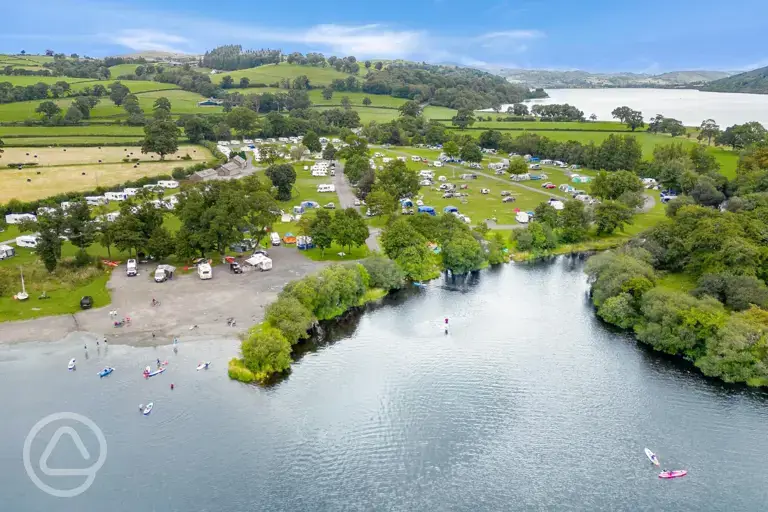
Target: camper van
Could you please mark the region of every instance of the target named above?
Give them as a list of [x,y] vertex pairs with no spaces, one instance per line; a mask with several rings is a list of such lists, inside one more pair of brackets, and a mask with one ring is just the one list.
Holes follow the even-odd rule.
[[529,217],[528,213],[522,211],[517,213],[515,218],[517,222],[523,224],[527,224],[529,221]]
[[40,238],[36,235],[22,235],[16,238],[16,244],[18,247],[33,248],[37,248],[38,243]]
[[281,244],[281,240],[279,234],[276,232],[272,232],[270,235],[271,244],[274,246],[278,246]]
[[197,267],[198,276],[201,280],[205,280],[212,279],[212,268],[210,264],[206,263],[200,263]]
[[127,262],[126,272],[127,276],[135,276],[138,274],[137,269],[137,263],[135,259],[129,259]]

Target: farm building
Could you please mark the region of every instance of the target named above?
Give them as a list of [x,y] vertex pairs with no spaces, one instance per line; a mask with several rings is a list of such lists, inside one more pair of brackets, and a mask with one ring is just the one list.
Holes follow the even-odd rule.
[[217,176],[217,171],[211,168],[198,171],[192,174],[189,179],[192,181],[200,181],[209,180]]

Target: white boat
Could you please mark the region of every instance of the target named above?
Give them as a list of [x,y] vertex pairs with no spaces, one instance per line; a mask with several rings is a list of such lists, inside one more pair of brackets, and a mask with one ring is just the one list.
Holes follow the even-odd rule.
[[73,358],[69,361],[68,367],[69,368],[67,369],[71,371],[76,369],[76,360],[77,359]]
[[210,362],[201,362],[196,368],[198,371],[204,369],[208,369],[210,365]]
[[649,459],[654,465],[659,466],[660,464],[659,460],[656,454],[653,453],[650,449],[646,448],[644,450],[646,455]]
[[147,415],[149,415],[153,408],[153,402],[150,402],[144,409],[142,414],[146,416]]

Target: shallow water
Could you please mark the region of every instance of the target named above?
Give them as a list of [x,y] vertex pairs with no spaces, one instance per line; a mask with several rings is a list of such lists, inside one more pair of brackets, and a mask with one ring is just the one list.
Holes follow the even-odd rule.
[[[646,122],[657,113],[680,120],[687,126],[699,126],[703,120],[713,118],[723,129],[733,124],[757,121],[768,127],[768,95],[702,92],[696,90],[676,89],[616,88],[614,89],[547,89],[550,98],[530,101],[530,103],[555,104],[568,103],[582,110],[587,118],[594,112],[600,121],[615,121],[610,114],[616,107],[625,106],[641,111]],[[508,105],[503,105],[501,110],[505,112]]]
[[[767,393],[728,387],[705,379],[693,370],[650,352],[596,320],[586,297],[587,285],[580,263],[562,258],[550,263],[508,266],[483,273],[464,286],[435,282],[332,330],[339,340],[305,352],[286,379],[265,390],[228,381],[225,362],[237,351],[235,342],[180,343],[177,355],[169,347],[91,349],[85,361],[81,341],[0,346],[0,398],[6,406],[0,443],[0,488],[5,510],[177,510],[182,511],[327,510],[762,510],[768,501]],[[104,431],[109,453],[91,488],[76,498],[52,498],[35,488],[22,465],[22,446],[29,429],[42,417],[62,410],[86,415]],[[686,478],[662,482],[642,452],[646,446],[659,453],[664,468],[690,470]],[[86,466],[72,443],[61,442],[51,457],[50,467]],[[141,369],[159,357],[170,361],[166,373],[145,381]],[[32,461],[38,460],[54,429],[44,429],[32,445]],[[42,477],[52,485],[79,486],[83,477]],[[147,418],[138,413],[138,403],[155,402],[153,413]],[[117,370],[101,381],[96,373],[108,363]],[[210,371],[194,371],[199,360],[213,361]],[[95,438],[86,431],[82,441],[96,453]],[[70,356],[79,358],[76,373],[65,370]],[[450,334],[442,332],[446,315],[450,320]]]

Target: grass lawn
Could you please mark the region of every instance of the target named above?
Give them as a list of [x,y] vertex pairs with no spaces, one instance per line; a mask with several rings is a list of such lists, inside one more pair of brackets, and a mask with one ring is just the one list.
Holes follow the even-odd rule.
[[[482,128],[504,130],[559,130],[592,131],[630,132],[629,128],[625,125],[617,122],[551,122],[529,121],[514,121],[508,122],[495,120],[497,116],[492,114],[494,121],[478,121],[473,124],[471,128]],[[476,115],[481,115],[486,118],[489,113],[483,112],[476,112]],[[635,134],[645,130],[643,129],[638,129]]]
[[[334,242],[331,246],[325,250],[324,255],[319,248],[310,249],[301,252],[311,259],[317,261],[348,261],[366,258],[369,254],[369,250],[366,244],[350,249],[346,247],[343,248],[339,246]],[[345,256],[341,256],[342,252]]]
[[212,83],[219,84],[224,76],[231,76],[236,83],[243,77],[247,77],[253,83],[263,83],[269,85],[282,79],[287,78],[292,80],[298,76],[303,75],[307,76],[311,85],[328,85],[335,79],[345,79],[350,75],[346,73],[340,72],[331,67],[302,66],[297,64],[280,63],[233,71],[223,71],[211,76]]
[[348,97],[353,105],[362,105],[363,99],[367,97],[371,100],[371,106],[396,108],[405,103],[407,100],[390,96],[382,95],[369,94],[361,92],[335,92],[330,100],[323,99],[322,90],[316,89],[309,92],[310,99],[314,105],[323,106],[341,106],[341,100],[344,96]]
[[[392,121],[399,116],[399,112],[394,109],[381,109],[358,106],[354,106],[353,110],[357,111],[360,117],[361,122],[365,124],[374,121],[381,123]],[[312,107],[313,110],[324,111],[333,108],[339,108],[338,106],[328,107],[324,107]]]
[[140,64],[121,64],[109,67],[110,75],[111,77],[116,78],[122,75],[134,74],[135,70]]
[[435,106],[428,106],[423,109],[423,115],[427,120],[436,119],[450,119],[457,114],[457,110],[445,107]]
[[143,136],[138,135],[130,136],[102,136],[98,135],[88,136],[61,136],[48,136],[11,138],[4,138],[5,145],[4,149],[17,146],[35,148],[45,147],[75,145],[87,144],[95,146],[101,144],[116,144],[114,143],[137,146],[143,140]]
[[675,291],[688,292],[696,288],[697,284],[696,278],[690,274],[682,273],[668,273],[657,281],[657,286],[660,287]]
[[[101,81],[95,80],[83,81],[72,86],[73,90],[80,90],[86,87],[92,87],[97,84],[100,84],[106,87],[113,83],[118,81],[130,89],[130,92],[136,94],[148,91],[167,90],[180,90],[179,87],[174,84],[162,83],[149,80],[105,80]],[[101,101],[107,101],[111,102],[107,96]]]
[[0,126],[0,137],[6,137],[5,141],[7,145],[10,140],[9,136],[44,137],[48,136],[52,137],[67,136],[107,136],[111,135],[118,136],[138,136],[143,137],[144,131],[142,126],[133,126],[109,124],[94,124],[86,126],[62,126],[58,127],[42,126]]

